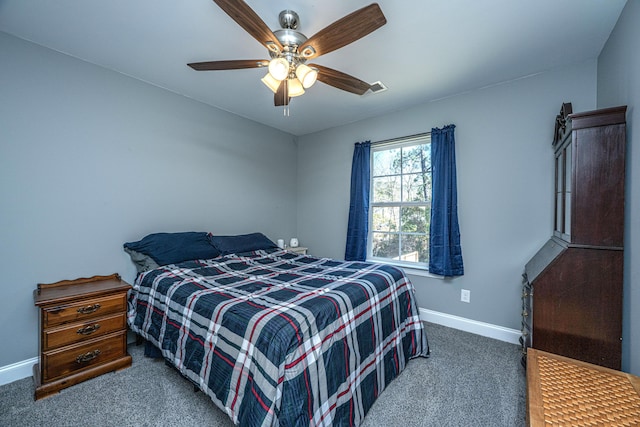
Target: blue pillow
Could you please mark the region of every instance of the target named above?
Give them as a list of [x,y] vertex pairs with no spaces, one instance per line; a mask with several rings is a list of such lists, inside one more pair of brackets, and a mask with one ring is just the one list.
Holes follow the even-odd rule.
[[251,233],[251,234],[227,236],[211,236],[210,241],[219,251],[223,255],[267,249],[278,248],[276,244],[261,233]]
[[164,265],[178,263],[183,261],[201,259],[209,259],[218,257],[220,253],[211,243],[209,239],[209,233],[203,232],[180,232],[178,233],[157,233],[148,235],[141,240],[136,242],[129,242],[124,244],[124,248],[147,255],[160,265]]

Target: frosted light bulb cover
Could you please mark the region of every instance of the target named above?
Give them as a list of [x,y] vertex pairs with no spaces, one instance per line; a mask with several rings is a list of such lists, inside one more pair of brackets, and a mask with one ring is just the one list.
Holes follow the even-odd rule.
[[271,76],[275,79],[281,81],[288,77],[289,71],[289,64],[287,60],[283,58],[273,58],[269,63],[268,69]]
[[276,93],[281,83],[281,81],[277,80],[269,73],[267,73],[261,80],[272,92]]
[[289,79],[287,82],[288,96],[291,97],[296,97],[301,95],[305,93],[303,86],[297,78],[292,78],[294,79]]
[[300,64],[296,69],[296,75],[302,84],[303,88],[309,88],[316,82],[318,71],[304,64]]

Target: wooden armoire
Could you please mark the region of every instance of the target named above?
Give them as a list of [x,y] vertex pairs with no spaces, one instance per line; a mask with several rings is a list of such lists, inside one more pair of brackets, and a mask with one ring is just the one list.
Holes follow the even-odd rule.
[[523,351],[530,347],[619,370],[621,366],[624,224],[625,149],[626,141],[626,106],[572,114],[571,104],[564,104],[556,120],[553,148],[555,153],[555,202],[554,231],[552,237],[525,266],[523,296]]

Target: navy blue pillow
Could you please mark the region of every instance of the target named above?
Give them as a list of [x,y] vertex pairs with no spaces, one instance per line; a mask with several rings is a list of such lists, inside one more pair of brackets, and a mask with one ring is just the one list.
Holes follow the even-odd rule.
[[172,264],[189,260],[217,258],[221,253],[211,243],[209,239],[209,233],[205,232],[180,232],[178,233],[157,233],[148,235],[141,240],[136,242],[129,242],[124,244],[124,248],[132,250],[149,256],[160,265]]
[[220,251],[221,255],[226,255],[236,253],[246,252],[265,249],[278,248],[276,244],[261,233],[251,233],[251,234],[227,236],[211,236],[210,239],[211,243]]

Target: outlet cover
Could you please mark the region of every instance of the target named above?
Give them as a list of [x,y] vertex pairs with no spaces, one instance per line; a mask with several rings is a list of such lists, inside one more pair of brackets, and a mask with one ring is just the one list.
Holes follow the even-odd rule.
[[461,301],[463,302],[470,303],[470,290],[462,289],[461,290]]

